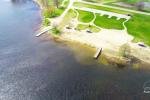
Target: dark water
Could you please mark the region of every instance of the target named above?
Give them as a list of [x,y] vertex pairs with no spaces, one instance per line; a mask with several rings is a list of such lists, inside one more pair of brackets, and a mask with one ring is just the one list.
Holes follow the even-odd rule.
[[13,2],[13,3],[8,0],[0,0],[0,58],[0,100],[150,100],[150,94],[143,94],[143,86],[144,82],[150,80],[150,68],[143,66],[136,67],[130,66],[123,68],[119,68],[112,66],[105,66],[92,59],[91,56],[93,53],[85,47],[79,46],[75,44],[71,44],[72,46],[65,43],[56,42],[51,39],[47,35],[37,38],[35,36],[39,27],[40,27],[41,21],[40,11],[38,7],[32,1],[24,0],[18,0],[18,2]]

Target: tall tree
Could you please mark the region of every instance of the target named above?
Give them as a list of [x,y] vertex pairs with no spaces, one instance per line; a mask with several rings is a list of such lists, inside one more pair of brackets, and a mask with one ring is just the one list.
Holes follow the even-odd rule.
[[48,0],[39,0],[40,4],[41,3],[43,7],[48,8],[49,8]]
[[57,0],[53,0],[54,3],[57,8],[59,7],[59,1]]

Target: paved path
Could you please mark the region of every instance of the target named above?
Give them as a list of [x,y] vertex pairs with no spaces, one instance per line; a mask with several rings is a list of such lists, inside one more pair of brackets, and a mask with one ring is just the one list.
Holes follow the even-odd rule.
[[[94,16],[93,20],[91,22],[87,23],[78,21],[79,14],[77,10],[76,12],[76,7],[73,7],[75,12],[77,13],[77,14],[76,18],[77,22],[78,23],[74,28],[78,27],[76,26],[79,24],[88,25],[92,25],[100,29],[102,29],[102,28],[94,24],[95,18],[96,20],[96,16],[95,12],[93,12],[92,11],[93,10],[88,10],[90,11],[93,13],[93,14]],[[126,19],[122,24],[123,26],[125,31],[127,31],[127,27],[125,25],[126,22],[129,21],[130,18]]]
[[74,7],[72,8],[82,10],[95,13],[98,13],[102,15],[109,15],[109,19],[110,18],[113,16],[116,16],[119,20],[121,18],[130,19],[131,17],[126,15],[115,13],[101,10],[94,9],[90,8],[82,7]]
[[73,3],[77,0],[69,0],[69,4],[65,11],[63,13],[60,17],[62,19],[67,13],[71,8],[73,5]]
[[135,13],[147,15],[150,15],[150,13],[143,12],[139,11],[132,10],[124,8],[111,6],[109,5],[100,4],[89,2],[84,1],[80,0],[78,0],[78,2],[85,3],[85,4],[89,4],[99,6],[111,8],[125,11]]

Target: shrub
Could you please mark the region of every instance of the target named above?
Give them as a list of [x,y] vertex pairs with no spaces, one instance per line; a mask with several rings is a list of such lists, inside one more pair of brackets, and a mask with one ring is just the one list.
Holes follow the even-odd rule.
[[45,12],[43,13],[45,18],[52,18],[57,16],[55,9],[55,8],[52,7],[43,11]]
[[43,22],[44,25],[47,26],[51,23],[50,22],[46,17]]
[[52,31],[53,34],[58,35],[62,32],[55,26],[56,27],[53,27],[51,31]]
[[130,46],[127,44],[125,44],[120,47],[120,52],[121,56],[128,58],[129,58],[131,50],[130,52]]

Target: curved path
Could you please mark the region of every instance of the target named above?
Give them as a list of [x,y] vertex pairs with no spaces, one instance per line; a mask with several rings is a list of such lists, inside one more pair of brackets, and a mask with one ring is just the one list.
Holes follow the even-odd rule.
[[96,13],[98,13],[102,15],[109,15],[111,18],[111,16],[115,16],[120,19],[121,18],[130,19],[131,17],[123,14],[119,14],[117,13],[111,12],[100,10],[90,8],[82,7],[76,7],[74,6],[73,8],[85,11]]
[[[73,7],[74,11],[77,13],[76,20],[77,20],[77,24],[89,25],[89,24],[94,26],[100,29],[102,29],[102,28],[94,24],[95,18],[96,20],[96,16],[95,12],[92,12],[95,10],[87,10],[93,13],[94,17],[90,22],[86,23],[78,21],[79,13],[76,9],[81,9],[77,7]],[[122,24],[124,28],[125,31],[127,31],[127,27],[125,25],[126,22],[129,21],[130,17],[127,17],[126,19]],[[85,9],[84,7],[84,11],[87,11],[86,7]],[[83,10],[83,9],[82,8],[82,10]],[[75,25],[75,27],[76,27],[76,26]]]

